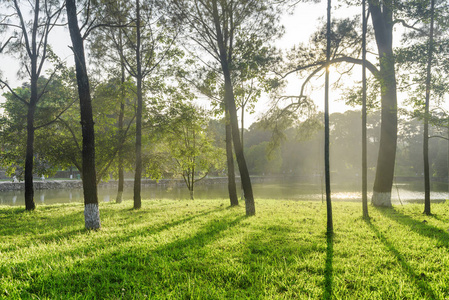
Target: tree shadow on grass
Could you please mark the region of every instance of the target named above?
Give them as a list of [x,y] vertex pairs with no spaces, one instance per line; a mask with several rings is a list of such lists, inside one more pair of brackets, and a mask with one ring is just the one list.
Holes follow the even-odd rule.
[[[225,218],[211,220],[190,237],[179,239],[152,249],[143,243],[112,251],[79,261],[72,267],[53,271],[43,274],[36,280],[31,282],[26,289],[26,293],[35,294],[40,297],[51,297],[51,291],[58,291],[58,297],[69,298],[80,294],[87,298],[117,298],[128,299],[135,298],[139,299],[147,296],[159,298],[164,295],[168,298],[177,298],[183,293],[188,278],[196,276],[206,277],[205,282],[215,282],[210,270],[215,267],[212,260],[203,257],[209,251],[204,247],[218,239],[221,233],[239,224],[246,216],[230,216]],[[71,285],[65,285],[67,278],[71,278]],[[52,286],[52,290],[48,291],[44,287]],[[180,298],[188,298],[187,294]]]
[[[51,230],[60,234],[62,229],[63,230],[69,227],[73,228],[73,224],[80,221],[79,220],[82,215],[82,210],[75,210],[69,213],[66,213],[60,216],[53,216],[49,217],[41,215],[37,213],[29,212],[27,215],[23,214],[7,214],[2,218],[0,219],[1,223],[5,225],[0,228],[0,236],[19,236],[37,234],[42,234],[46,231]],[[84,221],[80,225],[79,230],[73,230],[73,232],[81,232],[84,226]]]
[[332,299],[333,281],[333,234],[331,233],[327,233],[326,236],[327,245],[326,256],[324,280],[324,287],[325,287],[323,295],[323,299]]
[[430,286],[426,281],[425,277],[422,276],[416,273],[410,265],[408,264],[406,259],[394,246],[381,232],[370,220],[366,220],[366,222],[370,228],[375,234],[377,237],[385,246],[395,257],[404,271],[410,278],[420,290],[422,294],[427,296],[431,299],[438,299],[434,292]]
[[308,263],[310,255],[314,256],[317,252],[324,253],[324,248],[321,243],[309,240],[302,236],[298,240],[298,233],[296,229],[289,224],[269,224],[269,226],[263,226],[256,230],[252,230],[249,234],[245,236],[243,256],[242,260],[249,268],[232,279],[235,286],[243,290],[248,290],[252,293],[258,293],[253,295],[247,294],[251,298],[265,298],[273,293],[279,297],[287,299],[301,297],[315,297],[308,288],[298,281],[298,274],[323,275],[323,269],[319,266]]
[[[425,237],[434,239],[438,241],[440,247],[442,246],[449,249],[449,233],[439,228],[422,221],[417,220],[393,208],[376,208],[382,215],[398,223],[409,227],[415,232],[420,235]],[[427,217],[432,218],[432,215]]]
[[193,213],[187,217],[182,218],[177,220],[172,220],[172,222],[167,222],[156,224],[154,224],[150,227],[144,227],[138,230],[135,230],[131,233],[126,233],[125,237],[120,237],[120,241],[128,241],[137,236],[147,236],[155,234],[169,229],[173,227],[179,226],[189,222],[195,219],[207,216],[213,213],[219,212],[225,210],[225,208],[216,208],[214,209],[207,210],[197,213]]

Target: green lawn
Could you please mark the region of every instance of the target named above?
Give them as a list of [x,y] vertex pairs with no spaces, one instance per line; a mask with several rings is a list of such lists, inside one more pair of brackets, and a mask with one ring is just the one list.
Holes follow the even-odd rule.
[[325,236],[325,205],[320,202],[301,202],[270,200],[256,200],[257,216],[246,218],[244,207],[230,208],[227,200],[191,201],[162,201],[144,201],[140,210],[133,210],[131,200],[120,204],[100,204],[102,230],[95,232],[84,231],[83,206],[79,204],[40,206],[33,212],[24,212],[22,208],[0,207],[0,298],[17,299],[251,299],[442,299],[449,297],[449,204],[434,204],[432,208],[435,215],[430,217],[422,215],[423,206],[414,205],[399,206],[392,209],[377,209],[370,206],[371,222],[361,219],[361,203],[333,203],[335,236],[331,239]]

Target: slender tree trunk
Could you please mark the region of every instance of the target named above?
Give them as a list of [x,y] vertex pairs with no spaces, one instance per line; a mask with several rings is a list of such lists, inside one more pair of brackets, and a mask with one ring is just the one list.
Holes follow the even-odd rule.
[[[26,210],[30,211],[35,209],[34,193],[33,178],[33,170],[34,148],[34,138],[35,134],[34,125],[34,119],[36,104],[32,102],[28,105],[27,120],[27,141],[26,148],[25,171],[25,177],[24,175],[25,183],[25,204]],[[37,98],[37,81],[32,82],[32,98]]]
[[425,203],[424,214],[431,215],[430,190],[430,177],[429,154],[429,116],[430,97],[431,87],[431,71],[433,51],[434,17],[434,0],[431,0],[431,15],[430,30],[428,50],[427,66],[426,75],[426,88],[425,111],[424,123],[423,146],[424,172],[425,194]]
[[393,183],[397,140],[397,105],[396,82],[395,70],[394,66],[395,62],[392,45],[393,26],[391,5],[393,5],[391,0],[385,1],[381,3],[377,0],[370,0],[369,3],[378,50],[380,63],[381,97],[381,129],[379,151],[374,185],[373,190],[372,205],[391,207],[391,191]]
[[94,125],[90,89],[85,59],[83,42],[78,25],[75,0],[67,0],[66,5],[68,22],[73,48],[75,58],[76,74],[80,104],[80,111],[83,141],[82,156],[82,176],[84,199],[85,208],[84,212],[86,229],[98,229],[101,227],[98,203],[95,164],[95,146]]
[[[32,29],[31,45],[27,45],[31,66],[30,90],[31,94],[29,103],[27,107],[27,142],[26,146],[25,169],[25,206],[28,211],[35,209],[33,176],[34,154],[34,135],[35,137],[34,120],[35,112],[38,100],[38,79],[39,77],[37,65],[38,56],[37,41],[38,24],[40,8],[40,1],[35,0],[34,14],[33,31]],[[15,7],[19,10],[17,6]]]
[[328,0],[327,13],[327,39],[326,62],[325,85],[325,151],[325,175],[326,193],[327,215],[327,233],[332,235],[333,231],[332,204],[331,199],[330,174],[329,144],[329,72],[330,50],[331,18],[331,0]]
[[[124,66],[122,61],[121,68],[121,98],[119,118],[118,122],[119,130],[119,135],[120,143],[124,144],[124,135],[123,124],[125,105],[125,94],[123,85],[125,81],[125,71]],[[116,203],[121,203],[122,201],[124,186],[124,178],[123,155],[123,146],[118,151],[118,187],[116,199]]]
[[136,62],[137,74],[136,78],[137,82],[137,100],[136,123],[136,142],[135,147],[136,163],[134,183],[134,209],[138,209],[141,208],[141,187],[142,165],[142,156],[141,151],[142,145],[141,141],[142,135],[141,131],[142,125],[143,98],[142,89],[142,72],[140,52],[141,39],[140,14],[140,1],[136,0],[137,17],[136,22]]
[[230,206],[238,206],[239,204],[236,188],[235,177],[234,162],[232,146],[232,135],[228,111],[226,110],[225,124],[226,140],[226,150],[227,162],[228,184],[228,191],[230,199]]
[[[245,106],[243,102],[244,99],[242,99],[242,105],[241,110],[242,108],[241,117],[241,138],[242,150],[244,153],[244,118]],[[244,200],[244,193],[243,186],[241,183],[241,200]]]
[[193,168],[192,173],[192,174],[191,178],[189,192],[190,190],[190,200],[194,200],[194,186],[195,181],[194,179],[195,177],[194,173],[195,175],[195,171]]
[[232,136],[234,148],[238,165],[244,192],[246,212],[247,216],[255,215],[255,205],[252,187],[248,169],[244,155],[239,133],[237,113],[233,89],[229,66],[231,55],[228,60],[228,54],[232,53],[232,49],[226,49],[224,42],[223,35],[220,26],[220,20],[218,14],[218,10],[216,1],[213,1],[213,9],[214,21],[216,29],[218,45],[220,56],[220,61],[225,82],[225,102],[229,111]]
[[228,104],[230,116],[230,121],[233,143],[240,174],[242,185],[244,192],[245,201],[246,209],[246,215],[250,216],[255,215],[255,206],[254,199],[250,177],[243,151],[242,145],[241,145],[236,108],[233,92],[231,79],[229,70],[227,65],[225,63],[223,69],[225,80],[225,98]]
[[366,43],[367,25],[366,4],[366,0],[362,0],[362,29],[363,33],[362,42],[362,91],[362,131],[362,200],[363,218],[368,219],[369,217],[368,209],[367,186],[367,107],[366,103],[367,99],[366,74]]

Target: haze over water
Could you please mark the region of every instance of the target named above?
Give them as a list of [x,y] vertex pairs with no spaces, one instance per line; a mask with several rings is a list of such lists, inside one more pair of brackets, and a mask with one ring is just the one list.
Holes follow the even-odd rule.
[[[277,180],[268,182],[254,182],[253,187],[256,200],[258,199],[272,199],[304,201],[324,201],[325,197],[324,192],[324,187],[319,181],[314,183],[300,182],[292,180]],[[83,192],[81,188],[74,189],[57,189],[35,190],[35,201],[37,205],[47,204],[72,203],[83,203]],[[397,204],[415,202],[422,202],[424,198],[423,187],[422,181],[412,181],[414,182],[398,183],[393,186],[392,195],[392,200],[393,204]],[[176,200],[189,199],[189,192],[185,186],[155,185],[142,186],[142,199],[171,199]],[[359,185],[351,184],[340,184],[332,185],[332,201],[342,201],[361,202],[361,189]],[[200,184],[195,187],[195,199],[224,199],[228,198],[227,189],[227,184]],[[5,192],[0,192],[0,205],[19,206],[24,206],[24,191],[7,191]],[[449,198],[447,183],[433,182],[432,187],[431,200],[435,202],[444,201]],[[99,202],[114,202],[116,195],[116,186],[100,187],[98,191]],[[125,201],[132,199],[132,187],[125,187],[124,196]],[[370,199],[371,193],[369,190],[368,196]]]

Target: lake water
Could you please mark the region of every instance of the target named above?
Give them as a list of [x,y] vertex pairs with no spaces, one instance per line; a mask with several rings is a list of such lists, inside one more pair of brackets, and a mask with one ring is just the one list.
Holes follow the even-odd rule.
[[[311,183],[301,182],[297,180],[277,180],[266,182],[254,182],[253,187],[255,198],[274,199],[285,199],[301,201],[324,201],[325,197],[325,193],[324,186],[319,182]],[[83,203],[83,196],[82,189],[55,189],[51,190],[35,190],[35,201],[37,205],[42,204],[73,203]],[[142,199],[189,199],[189,192],[185,186],[147,185],[142,186]],[[424,197],[422,182],[409,182],[405,183],[398,183],[393,186],[392,195],[392,200],[394,204],[417,202],[422,202]],[[336,184],[331,187],[333,201],[346,201],[361,202],[361,185]],[[224,184],[205,184],[195,186],[195,199],[208,199],[227,198],[227,186]],[[24,191],[8,191],[6,192],[0,192],[0,205],[19,206],[24,206]],[[447,183],[441,183],[433,182],[432,186],[431,201],[438,202],[444,201],[449,198]],[[99,201],[106,202],[114,202],[116,195],[116,187],[100,187],[98,188]],[[124,201],[132,199],[133,188],[132,187],[125,187],[124,196]],[[371,198],[371,191],[367,196]]]

